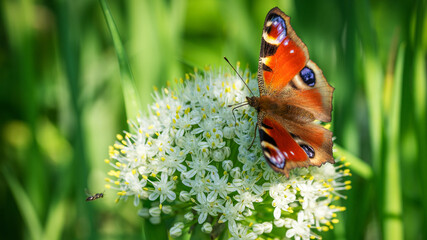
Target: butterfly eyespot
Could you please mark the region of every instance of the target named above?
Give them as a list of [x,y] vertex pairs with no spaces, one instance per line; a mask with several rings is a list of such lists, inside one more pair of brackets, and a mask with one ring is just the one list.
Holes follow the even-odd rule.
[[314,149],[310,146],[303,144],[304,145],[300,145],[300,146],[306,153],[309,158],[314,158],[315,154],[315,153]]
[[268,24],[265,29],[266,33],[277,40],[277,42],[281,42],[286,38],[287,34],[287,29],[285,20],[281,17],[275,14],[273,14],[270,18],[268,22]]
[[316,81],[315,75],[313,70],[307,67],[305,67],[300,71],[300,75],[305,84],[309,85],[307,86],[313,87],[315,85]]

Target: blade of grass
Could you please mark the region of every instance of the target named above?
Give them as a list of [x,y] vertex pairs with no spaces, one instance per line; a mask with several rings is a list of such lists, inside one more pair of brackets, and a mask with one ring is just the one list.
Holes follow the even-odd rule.
[[33,239],[42,239],[42,228],[41,223],[38,218],[36,211],[33,206],[28,195],[26,193],[14,175],[10,173],[10,171],[4,167],[2,169],[3,174],[10,189],[17,205],[20,210],[21,215],[28,228],[32,240]]
[[106,22],[111,34],[113,42],[117,55],[120,68],[121,79],[123,95],[125,103],[127,118],[131,119],[135,117],[141,109],[140,106],[140,100],[139,95],[137,91],[133,76],[125,50],[120,38],[118,30],[116,26],[110,10],[105,0],[99,0]]
[[340,157],[343,157],[350,163],[349,168],[351,169],[352,173],[356,174],[360,176],[366,180],[370,180],[373,176],[373,171],[371,167],[366,163],[362,160],[355,156],[338,145],[335,144],[334,146],[335,154],[333,155],[336,155]]
[[393,88],[390,101],[391,105],[390,106],[389,120],[387,128],[387,150],[385,155],[384,168],[384,190],[383,219],[384,239],[403,239],[402,205],[401,177],[400,168],[400,125],[401,107],[403,72],[405,49],[405,45],[400,45],[396,61],[395,71],[393,81]]
[[[427,111],[426,113],[427,105],[427,82],[426,61],[425,57],[427,53],[427,49],[423,45],[423,36],[425,39],[425,34],[427,7],[427,0],[422,0],[418,1],[415,30],[414,55],[413,73],[414,77],[413,99],[414,105],[414,116],[417,132],[417,149],[419,168],[419,174],[421,181],[420,183],[422,196],[421,197],[423,216],[423,222],[421,222],[421,226],[425,226],[427,221],[427,162],[425,158],[425,148],[427,145],[427,129],[426,125],[427,119]],[[421,236],[426,237],[427,235],[427,228],[423,227],[423,232]]]

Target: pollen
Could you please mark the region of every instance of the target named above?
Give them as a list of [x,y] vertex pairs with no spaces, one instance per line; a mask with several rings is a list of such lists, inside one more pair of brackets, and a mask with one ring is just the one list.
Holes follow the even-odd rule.
[[169,111],[171,108],[169,104],[166,105],[166,106]]
[[108,159],[104,159],[104,162],[108,164],[110,163],[110,160]]
[[164,93],[168,95],[169,94],[169,90],[166,88],[164,88]]
[[115,181],[114,184],[116,185],[120,185],[120,181]]
[[119,134],[116,135],[117,140],[121,141],[122,139],[123,141],[123,136]]
[[120,196],[125,196],[127,192],[123,190],[123,191],[118,192],[117,194]]

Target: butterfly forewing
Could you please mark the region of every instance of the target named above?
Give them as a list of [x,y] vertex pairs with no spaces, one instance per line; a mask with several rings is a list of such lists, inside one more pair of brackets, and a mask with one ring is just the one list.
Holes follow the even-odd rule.
[[284,88],[293,77],[305,66],[308,59],[308,52],[304,43],[298,38],[290,24],[290,18],[277,7],[269,11],[266,17],[262,36],[258,75],[258,79],[261,95],[279,91]]

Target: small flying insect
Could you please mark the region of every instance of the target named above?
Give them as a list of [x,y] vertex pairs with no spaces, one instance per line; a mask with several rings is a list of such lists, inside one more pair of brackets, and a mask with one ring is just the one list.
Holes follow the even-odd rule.
[[86,188],[86,193],[88,196],[86,199],[86,201],[93,201],[97,199],[102,198],[104,197],[104,193],[97,193],[93,195],[88,192]]

